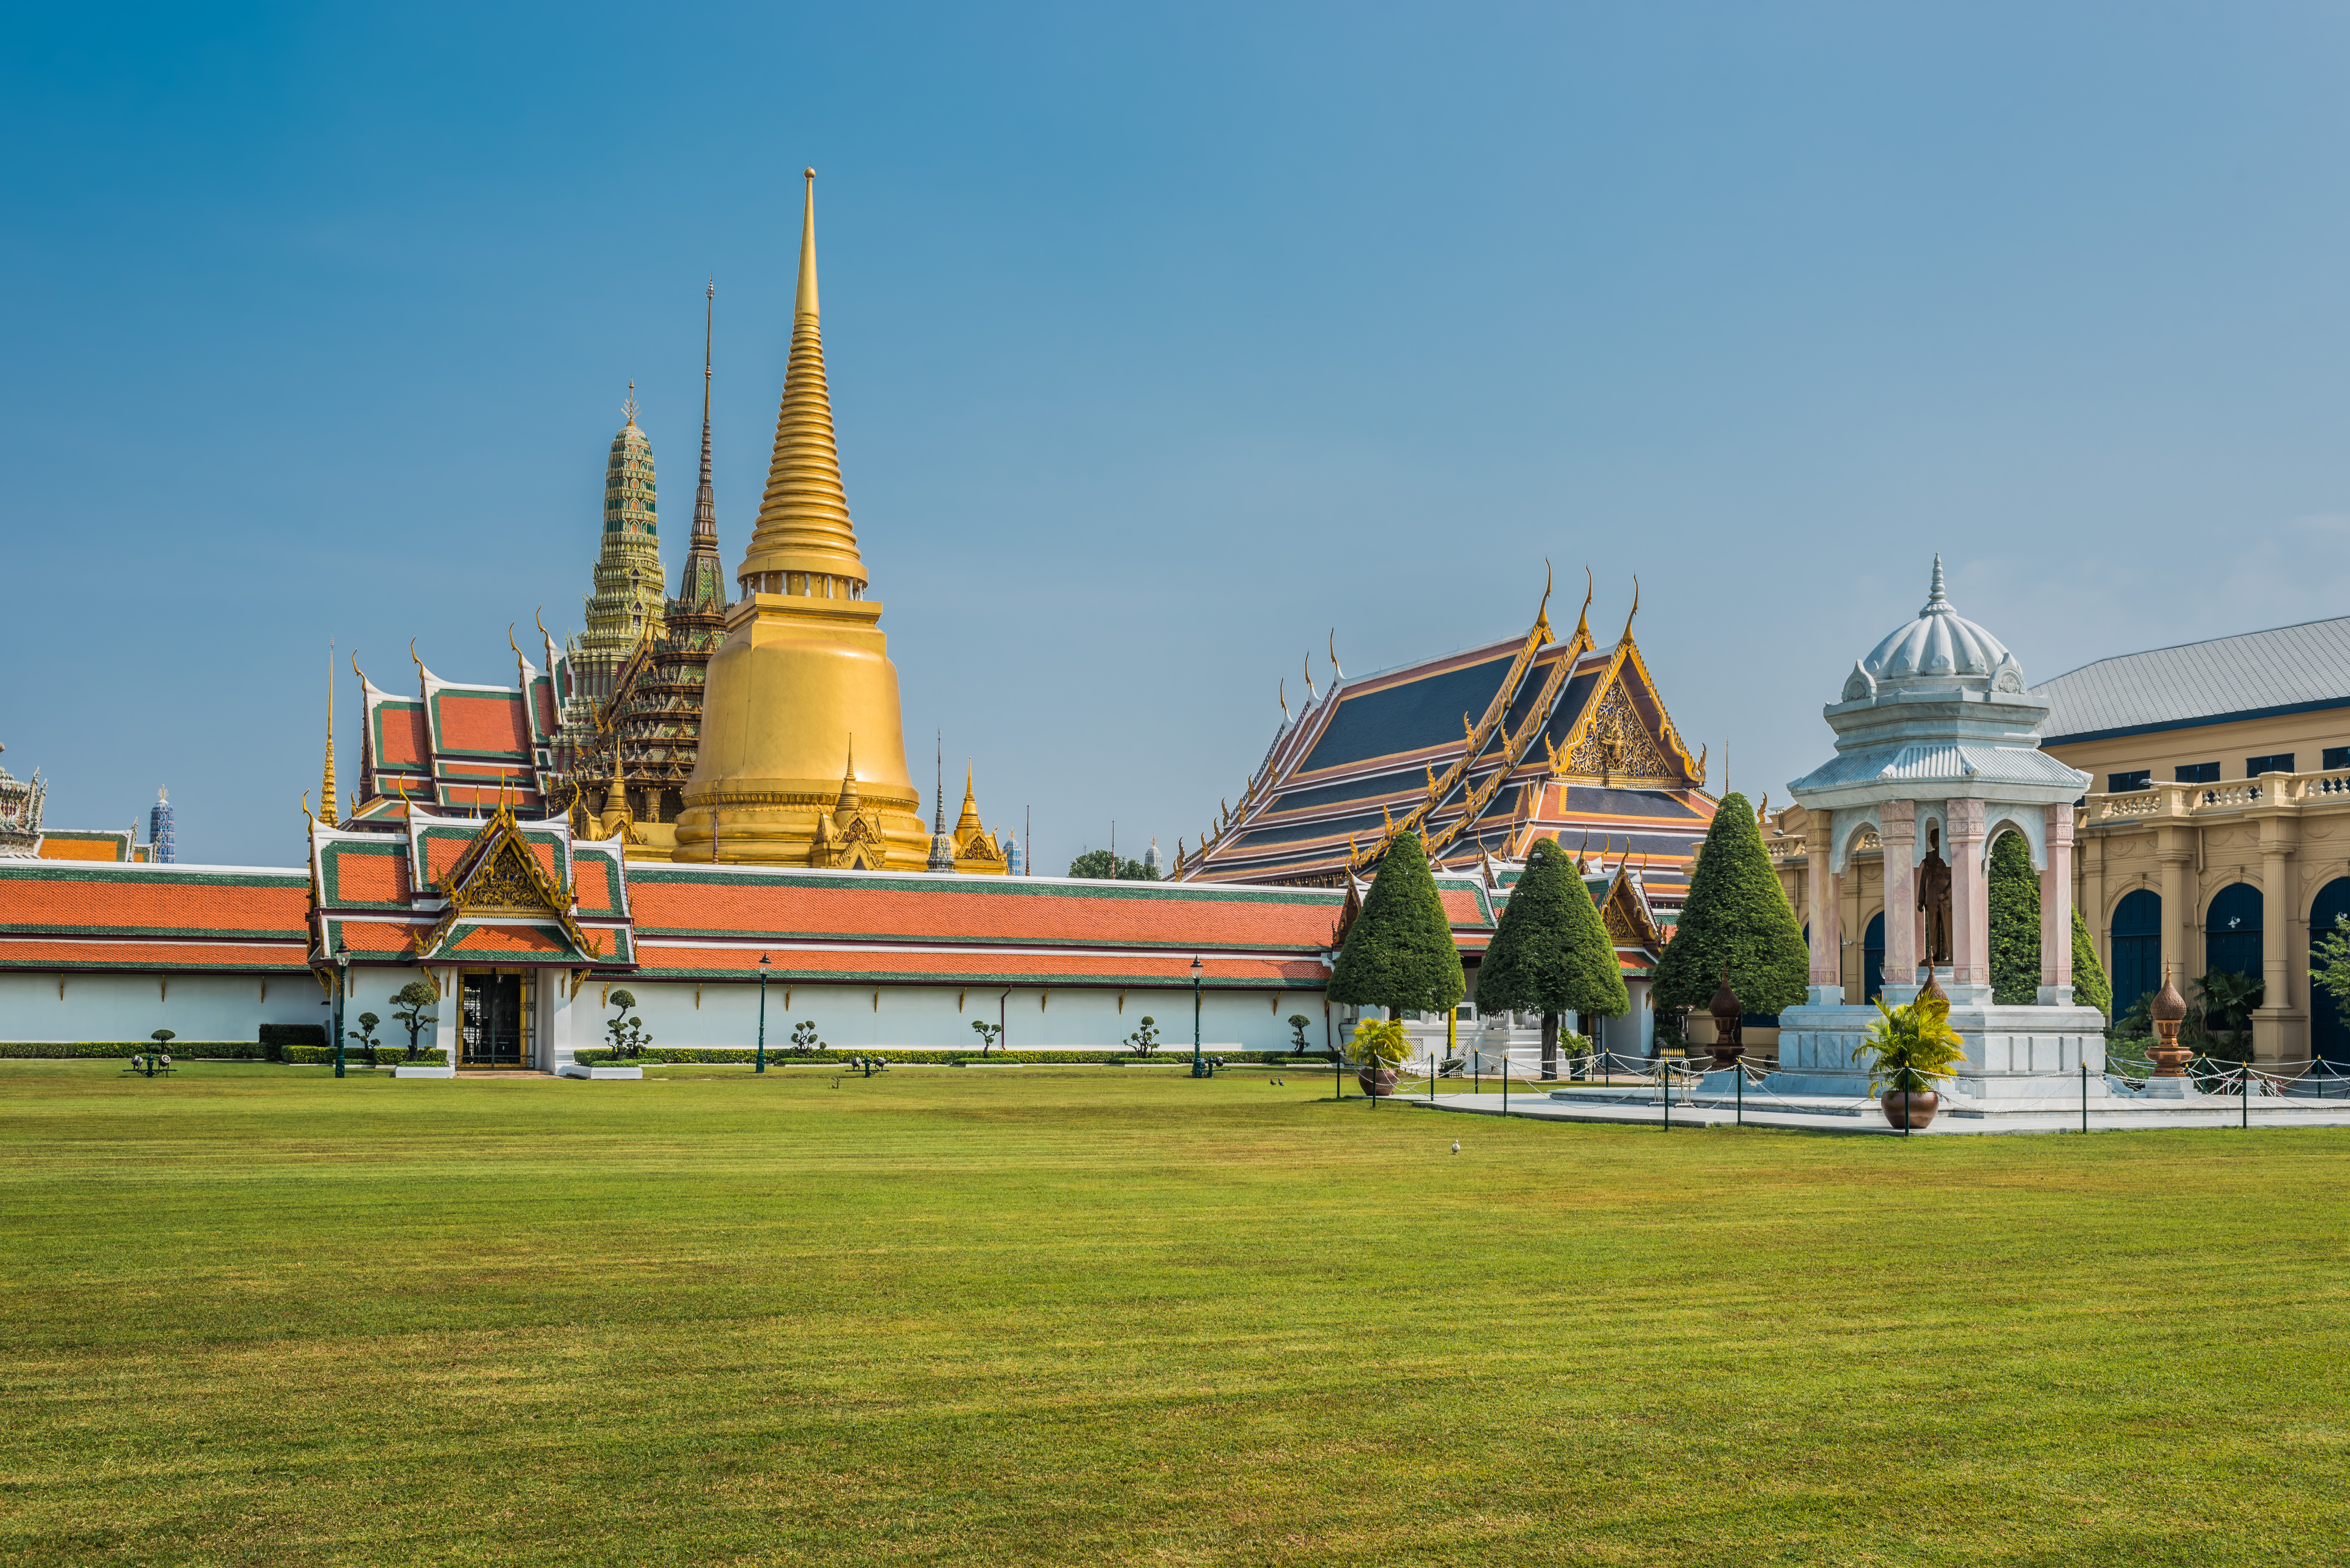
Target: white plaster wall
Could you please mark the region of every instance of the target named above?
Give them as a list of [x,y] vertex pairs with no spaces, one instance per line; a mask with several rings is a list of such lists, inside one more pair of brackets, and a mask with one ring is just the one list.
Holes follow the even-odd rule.
[[56,972],[0,973],[0,1038],[12,1042],[139,1041],[165,1027],[185,1041],[255,1041],[262,1023],[329,1024],[329,1009],[321,1006],[322,991],[307,974],[269,977],[181,974],[68,973],[62,1000]]
[[[1191,992],[1128,990],[1121,1011],[1116,991],[969,988],[958,1008],[958,988],[899,986],[874,986],[769,982],[765,1041],[770,1051],[789,1046],[793,1023],[811,1018],[828,1048],[976,1050],[981,1043],[972,1022],[1005,1023],[1004,1047],[1014,1050],[1118,1049],[1146,1014],[1157,1020],[1160,1050],[1189,1050],[1193,1036]],[[750,1048],[756,1041],[759,1006],[757,984],[703,982],[698,1008],[693,982],[632,981],[590,982],[575,1002],[570,1041],[576,1050],[601,1048],[612,1010],[604,1002],[609,989],[632,992],[653,1048]],[[1300,1012],[1314,1019],[1309,1048],[1321,1049],[1321,994],[1300,991],[1283,992],[1277,1009],[1271,992],[1207,993],[1201,1001],[1201,1041],[1207,1045],[1260,1051],[1288,1048],[1287,1014]]]

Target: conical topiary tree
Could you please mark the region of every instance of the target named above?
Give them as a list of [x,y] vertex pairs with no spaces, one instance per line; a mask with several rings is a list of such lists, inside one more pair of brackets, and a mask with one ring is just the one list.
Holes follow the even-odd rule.
[[1987,881],[1991,970],[1995,1005],[2033,1005],[2036,1002],[2042,971],[2040,875],[2033,868],[2028,841],[2022,833],[2011,830],[1999,836],[1991,846]]
[[1534,845],[1479,968],[1478,999],[1481,1009],[1538,1012],[1542,1019],[1543,1076],[1555,1077],[1559,1014],[1617,1016],[1628,1010],[1629,999],[1611,939],[1573,859],[1554,841],[1544,838]]
[[1466,992],[1465,978],[1451,928],[1419,836],[1407,831],[1393,840],[1337,957],[1328,988],[1330,999],[1348,1005],[1384,1007],[1392,1021],[1407,1010],[1446,1011],[1457,1006]]
[[1712,998],[1727,961],[1731,987],[1747,1012],[1773,1013],[1801,1002],[1805,996],[1808,957],[1800,928],[1771,866],[1757,826],[1754,808],[1742,794],[1733,792],[1721,798],[1699,857],[1674,934],[1664,949],[1653,991],[1659,1006],[1705,1008]]
[[2112,992],[2109,980],[2098,959],[2086,924],[2076,903],[2072,911],[2072,974],[2075,1004],[2095,1007],[2110,1020],[2112,1011]]

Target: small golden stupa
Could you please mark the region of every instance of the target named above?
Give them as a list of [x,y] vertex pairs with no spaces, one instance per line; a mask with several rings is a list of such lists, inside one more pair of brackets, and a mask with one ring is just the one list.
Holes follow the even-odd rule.
[[904,755],[898,677],[879,623],[883,605],[865,597],[868,583],[842,483],[822,352],[810,169],[806,192],[794,331],[770,472],[752,538],[736,576],[743,596],[728,613],[725,639],[708,665],[698,755],[676,826],[676,861],[809,865],[842,864],[840,808],[867,833],[855,863],[920,870],[931,844]]

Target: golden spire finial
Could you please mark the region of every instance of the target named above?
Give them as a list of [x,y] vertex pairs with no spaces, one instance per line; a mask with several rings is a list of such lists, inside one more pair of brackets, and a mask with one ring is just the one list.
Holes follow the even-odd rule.
[[1591,641],[1587,621],[1587,613],[1596,590],[1596,579],[1586,565],[1586,597],[1579,612],[1576,632],[1577,639],[1587,645]]
[[[842,482],[822,348],[814,232],[813,171],[809,170],[805,194],[803,231],[792,342],[768,478],[750,543],[737,576],[754,591],[791,592],[838,598],[861,597],[867,578]],[[842,586],[827,594],[808,579],[835,579]]]
[[338,794],[334,740],[334,708],[333,691],[335,676],[334,642],[330,637],[328,684],[327,723],[321,790],[321,809],[328,826],[339,826],[335,805]]
[[1635,578],[1635,597],[1628,613],[1623,632],[1619,638],[1619,646],[1630,640],[1632,625],[1637,616],[1640,599],[1639,583],[1636,574]]
[[855,814],[861,808],[861,798],[858,790],[854,758],[852,732],[847,738],[847,758],[840,791],[836,802],[835,815],[837,822]]
[[1291,718],[1285,701],[1285,676],[1277,684],[1277,701],[1284,714],[1285,726]]
[[634,395],[634,386],[632,378],[628,384],[628,392],[624,403],[625,428],[636,427],[638,404]]
[[1552,563],[1545,556],[1545,587],[1538,608],[1535,627],[1548,640],[1549,624],[1547,620],[1547,602],[1553,588]]
[[1310,652],[1304,658],[1302,666],[1305,679],[1308,688],[1309,704],[1317,699],[1318,695],[1311,677]]
[[1334,685],[1344,679],[1335,649],[1335,627],[1329,633],[1328,650],[1334,672]]

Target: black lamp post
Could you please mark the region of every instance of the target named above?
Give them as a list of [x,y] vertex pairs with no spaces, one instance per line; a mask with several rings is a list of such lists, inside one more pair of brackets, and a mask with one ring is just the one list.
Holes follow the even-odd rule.
[[1196,954],[1191,966],[1194,985],[1194,1048],[1191,1075],[1195,1078],[1207,1076],[1201,1042],[1201,986],[1203,965]]
[[350,955],[339,933],[333,957],[337,969],[337,1005],[335,1011],[334,1075],[338,1078],[346,1076],[344,1020],[348,984],[348,975]]
[[769,955],[763,953],[758,961],[760,992],[758,1032],[754,1073],[763,1074],[765,1070],[764,1045],[766,984],[771,966]]

